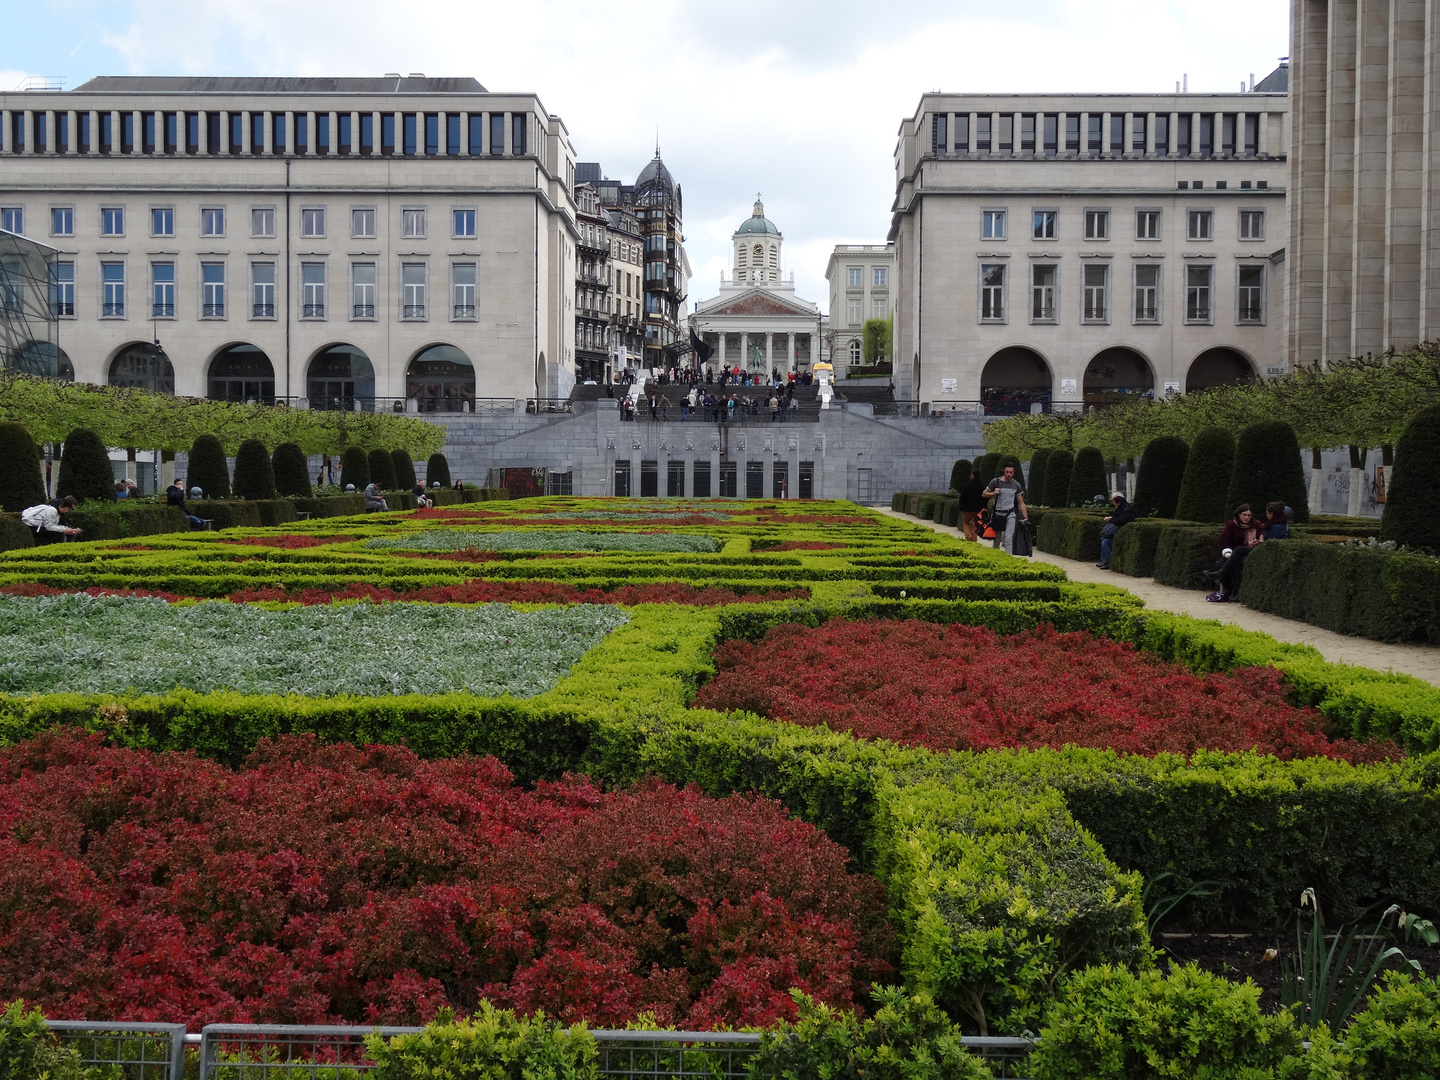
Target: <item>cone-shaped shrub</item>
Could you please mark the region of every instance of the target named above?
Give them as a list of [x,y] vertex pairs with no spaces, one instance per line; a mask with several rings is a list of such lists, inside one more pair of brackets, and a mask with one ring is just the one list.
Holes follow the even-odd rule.
[[73,496],[79,501],[93,499],[114,501],[115,478],[105,445],[96,432],[87,428],[76,428],[65,438],[56,492],[58,498]]
[[389,452],[382,449],[372,449],[368,455],[368,465],[370,481],[376,484],[381,490],[388,491],[396,490],[396,480],[393,460]]
[[1042,503],[1046,492],[1046,474],[1047,460],[1052,452],[1050,448],[1042,448],[1033,452],[1029,463],[1026,481],[1028,493],[1032,495],[1036,503]]
[[1261,421],[1243,428],[1238,438],[1227,498],[1227,513],[1232,513],[1239,504],[1248,503],[1257,516],[1263,518],[1266,502],[1279,499],[1295,511],[1295,521],[1309,521],[1308,492],[1299,446],[1294,430],[1283,421]]
[[448,488],[452,484],[447,459],[443,453],[436,452],[429,456],[426,471],[426,478],[427,486],[431,486],[438,481],[442,487]]
[[978,468],[981,474],[982,483],[988,483],[999,475],[999,463],[1001,456],[997,453],[986,453],[980,460]]
[[1070,451],[1061,449],[1052,451],[1046,460],[1045,475],[1045,493],[1044,504],[1049,507],[1062,508],[1068,506],[1068,497],[1071,474],[1074,466],[1074,457]]
[[[308,468],[308,459],[297,443],[283,443],[276,447],[271,461],[275,487],[279,495],[291,497],[308,498],[313,494]],[[238,483],[238,461],[237,463],[237,485]]]
[[236,454],[233,484],[234,494],[241,499],[252,500],[272,499],[276,497],[276,489],[269,451],[259,439],[246,439],[239,447]]
[[1065,505],[1074,506],[1093,502],[1095,496],[1105,497],[1108,493],[1104,457],[1097,447],[1084,447],[1077,452],[1071,474]]
[[1234,465],[1235,441],[1229,430],[1219,427],[1210,427],[1201,430],[1196,437],[1187,459],[1174,517],[1179,520],[1212,523],[1226,520],[1234,508],[1227,505],[1229,479]]
[[7,512],[18,512],[47,500],[41,476],[39,452],[27,428],[16,422],[0,422],[0,506]]
[[413,462],[408,452],[402,449],[398,449],[391,452],[391,456],[395,478],[395,490],[409,491],[416,486],[417,479]]
[[1167,519],[1174,517],[1190,448],[1185,440],[1177,436],[1162,436],[1151,441],[1145,448],[1138,468],[1134,504],[1137,514],[1141,516],[1156,516]]
[[1440,406],[1430,406],[1420,411],[1405,429],[1396,448],[1393,468],[1386,495],[1386,502],[1380,528],[1380,539],[1440,553]]
[[358,446],[350,446],[343,454],[341,466],[341,484],[342,488],[353,484],[357,491],[362,491],[371,481],[367,453]]
[[970,474],[972,470],[972,460],[963,458],[957,460],[952,468],[950,479],[950,489],[958,491],[970,480]]
[[218,438],[210,434],[204,434],[195,439],[188,457],[186,484],[187,489],[199,486],[206,498],[213,499],[229,498],[231,491],[230,478],[225,452]]

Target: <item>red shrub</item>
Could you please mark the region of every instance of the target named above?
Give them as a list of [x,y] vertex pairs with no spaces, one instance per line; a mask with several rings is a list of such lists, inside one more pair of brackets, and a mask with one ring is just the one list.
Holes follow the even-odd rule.
[[357,581],[339,590],[309,589],[288,592],[280,587],[246,588],[229,595],[235,602],[280,601],[298,602],[307,605],[323,605],[338,600],[367,599],[377,602],[400,601],[444,603],[500,602],[505,603],[615,604],[670,603],[703,606],[809,598],[808,589],[776,589],[740,594],[722,587],[699,587],[677,582],[621,587],[608,591],[593,587],[583,588],[565,583],[541,581],[490,581],[476,579],[453,585],[427,587],[403,593]]
[[344,542],[353,542],[357,537],[346,535],[322,536],[298,535],[289,534],[267,537],[252,537],[229,540],[224,542],[244,545],[273,547],[288,550],[308,548]]
[[0,1001],[23,997],[56,1017],[125,1020],[394,1023],[425,1021],[443,1006],[470,1010],[479,998],[613,1026],[651,1009],[665,1025],[762,1023],[794,1013],[787,989],[796,986],[837,1006],[852,1007],[855,988],[891,969],[882,889],[875,879],[846,873],[846,851],[765,798],[718,799],[657,783],[605,794],[578,776],[523,792],[495,759],[470,757],[426,762],[404,748],[322,745],[307,736],[264,741],[238,773],[188,754],[161,754],[105,747],[98,736],[57,731],[0,751]]
[[793,551],[820,551],[844,548],[844,544],[831,542],[809,541],[785,541],[770,547],[756,549],[765,553]]
[[760,646],[732,640],[716,651],[718,674],[697,696],[697,707],[745,709],[779,719],[939,750],[1077,745],[1144,754],[1255,750],[1284,759],[1323,755],[1358,761],[1398,758],[1395,744],[1326,739],[1322,714],[1287,704],[1281,673],[1269,667],[1201,677],[1126,646],[1083,632],[1061,634],[1048,627],[1005,638],[985,628],[919,622],[833,620],[816,630],[790,624],[772,629]]

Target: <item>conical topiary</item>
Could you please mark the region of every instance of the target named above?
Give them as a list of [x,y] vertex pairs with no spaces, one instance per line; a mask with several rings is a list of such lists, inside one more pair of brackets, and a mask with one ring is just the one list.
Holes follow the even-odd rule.
[[1084,447],[1077,452],[1071,474],[1065,505],[1074,506],[1092,503],[1098,495],[1103,499],[1108,495],[1104,457],[1097,447]]
[[1037,504],[1043,504],[1043,499],[1046,492],[1046,470],[1047,460],[1052,452],[1050,448],[1040,448],[1033,452],[1029,463],[1027,475],[1027,491]]
[[1420,411],[1404,430],[1398,443],[1387,489],[1385,506],[1380,527],[1380,539],[1440,553],[1440,406],[1430,406]]
[[1174,516],[1178,520],[1214,523],[1226,520],[1234,508],[1227,506],[1228,487],[1234,463],[1235,441],[1229,430],[1219,427],[1208,427],[1198,433],[1188,455]]
[[431,455],[427,461],[426,474],[427,487],[438,481],[442,487],[448,488],[452,484],[447,459],[443,453],[436,452]]
[[65,439],[55,495],[59,498],[73,496],[77,501],[96,500],[114,501],[115,478],[106,447],[96,432],[87,428],[76,428]]
[[1185,440],[1177,436],[1161,436],[1151,441],[1144,450],[1137,473],[1134,504],[1137,515],[1172,518],[1175,513],[1190,447]]
[[260,439],[245,439],[238,448],[235,460],[233,487],[235,495],[241,499],[254,500],[272,499],[276,497],[276,487],[269,453]]
[[7,512],[18,512],[47,501],[40,470],[40,457],[38,449],[26,426],[15,422],[0,423],[0,506]]
[[1294,511],[1294,521],[1309,521],[1308,491],[1297,438],[1291,426],[1281,421],[1261,421],[1245,427],[1238,436],[1227,499],[1227,512],[1232,513],[1237,506],[1248,503],[1257,516],[1263,519],[1266,503],[1280,499]]
[[398,449],[391,452],[392,463],[395,476],[395,490],[409,491],[416,486],[417,480],[413,462],[408,452],[402,449]]
[[1070,451],[1062,449],[1052,450],[1046,461],[1045,474],[1045,491],[1044,506],[1059,508],[1067,507],[1071,474],[1074,466],[1074,456]]
[[298,444],[291,442],[279,444],[273,453],[271,461],[276,491],[281,496],[301,498],[310,498],[313,493],[309,472],[308,459]]
[[368,458],[365,451],[357,446],[351,446],[343,453],[341,468],[341,485],[342,489],[351,485],[358,491],[362,491],[370,482]]
[[957,459],[952,468],[950,478],[950,490],[960,491],[970,479],[970,475],[973,467],[971,459]]
[[228,498],[231,492],[230,478],[225,452],[218,438],[210,434],[202,434],[194,440],[188,459],[186,482],[187,490],[198,486],[206,498],[215,499]]
[[987,453],[980,459],[978,467],[983,482],[987,484],[999,475],[999,463],[1001,455],[997,453]]
[[396,480],[393,461],[389,452],[382,449],[372,449],[368,455],[368,465],[370,481],[378,486],[382,491],[391,491],[396,490]]

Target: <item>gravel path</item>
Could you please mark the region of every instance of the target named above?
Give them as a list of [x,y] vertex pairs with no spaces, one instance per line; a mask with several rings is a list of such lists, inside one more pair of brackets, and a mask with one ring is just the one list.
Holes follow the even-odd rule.
[[[1240,604],[1215,604],[1205,601],[1203,592],[1160,585],[1152,579],[1143,579],[1098,569],[1095,565],[1036,551],[1034,558],[1063,568],[1072,581],[1119,585],[1141,598],[1147,607],[1212,620],[1249,630],[1264,632],[1281,641],[1314,646],[1328,661],[1404,673],[1440,686],[1440,648],[1420,645],[1391,644],[1342,635],[1302,622],[1255,611]],[[958,529],[911,517],[883,507],[871,507],[878,512],[952,536],[958,535]]]

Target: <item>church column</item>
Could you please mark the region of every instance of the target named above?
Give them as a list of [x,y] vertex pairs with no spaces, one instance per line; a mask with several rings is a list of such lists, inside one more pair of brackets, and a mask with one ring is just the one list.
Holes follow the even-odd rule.
[[787,336],[786,363],[786,371],[794,370],[796,357],[796,347],[797,337],[794,332],[789,332]]
[[806,335],[808,340],[808,362],[812,369],[817,360],[816,351],[816,336],[813,332]]
[[767,376],[774,366],[774,361],[773,350],[775,334],[772,332],[765,333],[766,351],[766,362],[765,369]]
[[750,336],[748,332],[741,332],[741,359],[738,367],[744,369],[748,363],[749,341]]

